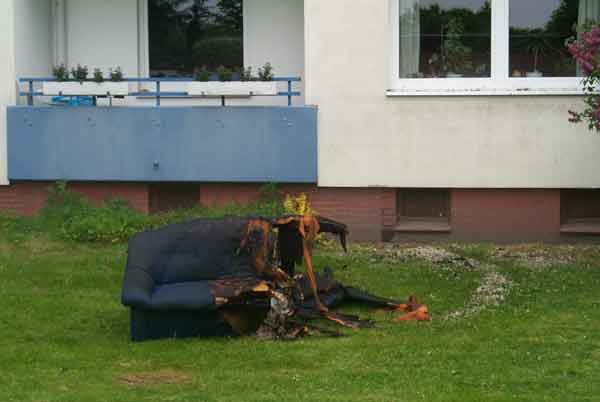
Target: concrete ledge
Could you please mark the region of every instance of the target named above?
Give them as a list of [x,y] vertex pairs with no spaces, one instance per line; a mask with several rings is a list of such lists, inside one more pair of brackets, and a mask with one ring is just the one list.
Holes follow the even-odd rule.
[[579,222],[575,223],[569,223],[561,225],[560,230],[561,234],[589,234],[600,235],[600,222]]
[[447,233],[451,232],[451,227],[448,221],[437,221],[419,220],[417,221],[409,221],[401,222],[395,225],[393,229],[394,232],[417,232],[440,233]]

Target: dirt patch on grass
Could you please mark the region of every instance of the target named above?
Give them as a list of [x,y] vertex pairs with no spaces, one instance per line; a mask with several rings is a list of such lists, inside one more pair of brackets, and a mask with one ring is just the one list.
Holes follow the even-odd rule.
[[136,373],[123,375],[118,379],[119,383],[132,387],[147,387],[165,385],[176,385],[189,383],[192,379],[192,377],[186,373],[180,371],[167,369],[168,370],[162,370],[151,372]]

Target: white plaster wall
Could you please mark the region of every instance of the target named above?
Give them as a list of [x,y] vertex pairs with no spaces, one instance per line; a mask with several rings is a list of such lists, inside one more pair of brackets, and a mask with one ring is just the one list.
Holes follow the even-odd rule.
[[15,2],[15,32],[16,72],[19,77],[29,76],[38,77],[42,77],[51,75],[53,60],[52,37],[51,0],[19,0]]
[[[295,76],[304,77],[304,0],[245,0],[243,4],[244,22],[244,64],[253,68],[254,73],[268,61],[275,67],[275,76]],[[296,84],[295,90],[300,90],[304,96],[304,83]],[[304,97],[293,99],[296,104],[304,103]]]
[[7,173],[6,134],[7,126],[6,107],[13,104],[16,100],[15,61],[15,38],[14,34],[15,30],[15,0],[0,0],[0,53],[1,57],[0,68],[0,185],[4,185],[8,184]]
[[432,97],[388,98],[385,91],[389,88],[391,36],[388,0],[305,0],[306,58],[306,102],[319,105],[319,185],[324,186],[362,186],[482,188],[563,188],[573,187],[592,188],[600,187],[600,135],[589,133],[584,126],[574,126],[568,123],[567,110],[581,106],[581,97]]
[[[15,58],[16,78],[27,77],[46,77],[52,75],[53,55],[53,36],[52,5],[51,0],[20,0],[15,2]],[[26,97],[20,97],[16,100],[21,104],[26,103]],[[19,84],[23,90],[29,89],[26,83]],[[35,99],[36,103],[44,103],[40,97]]]
[[89,67],[91,73],[94,68],[101,68],[105,73],[112,67],[120,66],[126,76],[137,77],[139,72],[138,59],[138,0],[66,0],[66,17],[67,51],[68,63],[71,67],[80,63]]

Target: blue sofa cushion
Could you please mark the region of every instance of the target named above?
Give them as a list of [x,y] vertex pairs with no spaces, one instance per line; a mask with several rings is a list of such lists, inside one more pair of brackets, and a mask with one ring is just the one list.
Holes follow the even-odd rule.
[[214,304],[214,299],[211,293],[208,281],[202,281],[200,282],[186,282],[161,285],[155,288],[151,298],[151,309],[157,311],[180,310],[202,310],[211,308]]

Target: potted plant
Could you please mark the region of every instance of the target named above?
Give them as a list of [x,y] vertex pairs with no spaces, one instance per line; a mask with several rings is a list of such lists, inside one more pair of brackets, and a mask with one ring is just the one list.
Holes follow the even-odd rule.
[[233,71],[223,66],[219,67],[217,70],[218,81],[210,81],[211,74],[207,71],[202,71],[196,75],[196,81],[189,83],[188,88],[188,94],[192,96],[225,96],[248,97],[255,95],[277,95],[277,83],[273,81],[273,69],[269,62],[259,70],[259,79],[253,76],[251,68],[244,69],[239,74],[239,80],[233,81]]
[[545,56],[552,50],[552,46],[547,36],[545,35],[543,30],[538,28],[539,29],[532,29],[519,41],[518,46],[524,50],[527,54],[531,55],[533,64],[533,70],[525,73],[526,77],[531,78],[536,78],[543,77],[543,73],[538,70],[539,60],[541,56]]
[[442,45],[442,64],[447,78],[458,78],[463,77],[464,73],[472,68],[472,49],[461,42],[465,31],[463,23],[456,17],[451,19],[444,28],[445,33],[442,33],[443,40]]
[[88,67],[78,64],[76,68],[72,68],[70,77],[66,65],[62,64],[53,68],[53,73],[56,81],[43,83],[42,88],[43,94],[49,96],[127,96],[129,92],[129,87],[127,82],[123,81],[123,77],[120,67],[110,71],[110,81],[105,80],[103,73],[100,69],[94,69],[92,80],[88,79],[89,73]]

